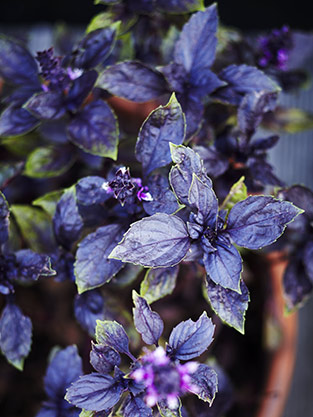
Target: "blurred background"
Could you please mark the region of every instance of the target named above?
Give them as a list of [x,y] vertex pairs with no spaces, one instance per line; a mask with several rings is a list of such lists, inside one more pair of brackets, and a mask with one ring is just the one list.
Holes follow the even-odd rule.
[[[11,0],[1,2],[0,31],[5,32],[10,28],[21,28],[25,26],[34,28],[30,31],[32,49],[35,51],[50,47],[51,37],[50,27],[57,23],[65,22],[78,28],[83,28],[95,14],[103,10],[103,6],[99,5],[95,6],[92,1],[56,0],[49,2],[43,2],[39,0]],[[291,3],[270,0],[254,1],[237,0],[236,2],[227,0],[219,0],[218,4],[220,19],[223,24],[239,28],[248,33],[280,27],[285,24],[296,30],[305,31],[313,31],[311,7],[311,2],[302,0]],[[283,417],[313,417],[313,399],[312,395],[313,379],[313,299],[311,299],[299,313],[299,333],[295,371],[287,404]],[[270,157],[271,161],[276,167],[276,174],[289,185],[300,183],[313,189],[313,130],[304,133],[284,134],[278,144],[272,151]],[[296,107],[313,112],[313,90],[312,86],[305,90],[292,94],[284,94],[281,98],[281,104],[291,107]],[[311,51],[303,65],[313,76],[313,41]]]

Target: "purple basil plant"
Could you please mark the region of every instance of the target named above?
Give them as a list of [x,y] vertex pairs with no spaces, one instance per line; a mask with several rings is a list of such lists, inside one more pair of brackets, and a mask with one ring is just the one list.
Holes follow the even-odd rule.
[[[203,0],[165,1],[99,0],[105,10],[92,20],[81,40],[63,42],[32,54],[22,40],[0,35],[0,151],[3,158],[0,163],[0,291],[3,308],[0,319],[0,348],[9,363],[21,370],[31,349],[32,323],[48,321],[48,333],[55,313],[59,324],[66,310],[70,316],[67,347],[53,349],[44,379],[45,400],[37,404],[37,417],[205,417],[222,417],[235,400],[232,370],[223,368],[214,357],[223,342],[222,328],[244,334],[246,314],[253,299],[245,262],[248,256],[265,247],[282,249],[289,262],[283,282],[286,307],[290,312],[303,304],[313,290],[312,191],[300,185],[289,186],[279,179],[266,154],[279,140],[276,127],[292,129],[292,112],[277,105],[281,90],[299,87],[301,79],[288,64],[296,44],[293,31],[285,25],[250,42],[219,26],[217,4],[205,8]],[[23,294],[30,294],[34,286],[46,302],[57,287],[71,294],[64,306],[53,308],[54,301],[33,314]],[[154,111],[144,111],[134,125],[126,123],[119,106],[137,106],[142,109],[148,101]],[[299,110],[303,124],[296,129],[312,127],[312,116]],[[42,350],[46,353],[56,344],[66,344],[54,340]],[[130,294],[135,305],[131,316]]]

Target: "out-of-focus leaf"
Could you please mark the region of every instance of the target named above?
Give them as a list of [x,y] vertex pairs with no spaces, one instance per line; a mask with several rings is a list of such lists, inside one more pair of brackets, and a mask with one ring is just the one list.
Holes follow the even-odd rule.
[[5,306],[0,319],[0,349],[10,363],[18,369],[23,371],[24,359],[28,356],[31,347],[32,329],[32,324],[30,318],[23,315],[23,314],[19,307],[10,302]]
[[71,62],[74,68],[82,68],[86,70],[94,68],[99,64],[105,60],[112,50],[115,42],[116,33],[119,27],[119,22],[115,22],[104,28],[99,28],[95,30],[89,32],[80,42],[77,47],[73,50],[71,58]]
[[69,152],[64,152],[59,147],[44,147],[36,148],[29,156],[26,162],[24,174],[30,177],[37,178],[46,178],[53,177],[61,175],[67,171],[71,167],[74,162],[73,155]]
[[111,315],[107,309],[105,300],[101,294],[99,290],[92,290],[84,293],[76,295],[74,303],[74,310],[75,316],[78,321],[84,329],[88,332],[91,337],[95,336],[96,323],[98,319],[99,320],[110,319],[112,315]]
[[230,210],[236,203],[245,199],[248,197],[247,190],[247,188],[244,182],[245,178],[246,177],[241,177],[231,188],[228,194],[225,198],[222,204],[221,208],[228,210]]
[[0,137],[4,137],[19,136],[29,132],[39,125],[40,121],[23,108],[10,106],[1,113],[0,119]]
[[0,76],[10,83],[17,85],[31,85],[38,86],[39,84],[37,63],[30,53],[21,43],[16,40],[11,39],[1,34],[0,39]]
[[3,195],[0,190],[0,246],[8,240],[9,234],[9,216],[10,212],[9,211],[9,207],[6,199],[4,195]]
[[117,156],[117,152],[119,132],[117,120],[113,112],[107,103],[99,99],[85,106],[81,111],[77,113],[68,126],[68,131],[71,141],[88,153],[95,155],[111,158],[116,160]]
[[132,61],[126,61],[106,68],[97,81],[97,86],[107,90],[112,94],[136,102],[145,102],[155,99],[168,92],[168,87],[165,79],[161,73],[153,69],[147,65],[140,62]]
[[36,252],[43,252],[48,253],[54,249],[55,245],[51,223],[51,219],[48,214],[39,208],[26,205],[12,205],[11,210],[17,223],[23,237],[30,248]]
[[61,197],[62,197],[64,190],[56,190],[58,191],[53,191],[43,195],[32,202],[33,205],[41,207],[46,213],[50,215],[52,219],[55,213],[57,204]]
[[313,128],[313,114],[297,108],[286,108],[278,107],[275,111],[266,115],[263,121],[263,125],[270,130],[281,133],[279,132],[295,133],[307,130]]
[[248,289],[242,280],[241,283],[241,294],[230,289],[226,289],[210,280],[207,280],[206,287],[208,299],[212,308],[222,321],[239,331],[240,333],[244,334],[245,315],[250,299]]
[[179,270],[178,266],[167,268],[159,268],[149,269],[146,274],[144,279],[141,284],[140,289],[140,295],[146,299],[149,304],[163,297],[172,293],[174,289],[176,284],[176,280]]
[[68,248],[78,239],[82,230],[83,226],[83,221],[79,213],[77,205],[76,198],[75,188],[71,186],[71,188],[65,191],[57,204],[55,212],[53,219],[53,223],[54,233],[56,238],[59,243]]
[[96,339],[97,343],[106,345],[117,351],[122,353],[129,354],[129,340],[127,335],[122,325],[121,325],[115,321],[102,321],[98,320],[96,328]]

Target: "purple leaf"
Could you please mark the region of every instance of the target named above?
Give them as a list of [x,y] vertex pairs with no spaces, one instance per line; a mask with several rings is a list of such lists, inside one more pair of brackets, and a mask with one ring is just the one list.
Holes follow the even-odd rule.
[[94,344],[92,341],[92,349],[90,353],[90,362],[94,369],[100,373],[105,374],[112,372],[115,366],[119,367],[121,360],[119,353],[115,350],[108,346],[100,344]]
[[253,92],[246,94],[242,100],[240,105],[238,109],[238,125],[240,130],[244,135],[248,136],[248,140],[252,136],[259,125],[262,121],[264,114],[269,111],[274,110],[277,104],[278,93],[274,92],[254,91]]
[[151,408],[147,406],[143,400],[143,399],[138,396],[128,396],[124,404],[123,403],[122,413],[123,417],[152,417],[152,412]]
[[206,184],[201,181],[194,173],[188,196],[189,204],[191,207],[197,210],[197,213],[195,217],[197,224],[215,227],[217,218],[218,210],[218,201],[216,196],[212,188]]
[[179,201],[184,204],[189,205],[188,195],[194,174],[205,184],[212,188],[212,183],[210,179],[206,174],[205,168],[203,167],[203,163],[199,155],[194,151],[191,148],[180,145],[178,146],[170,144],[172,159],[176,165],[171,169],[169,179],[170,177],[170,183]]
[[61,118],[65,114],[66,110],[64,98],[63,93],[58,91],[49,91],[45,92],[41,92],[34,95],[25,103],[24,108],[28,110],[33,116],[39,119],[48,120],[55,120]]
[[80,408],[83,408],[87,410],[98,411],[111,409],[119,400],[124,390],[123,386],[115,381],[113,377],[109,375],[104,375],[96,373],[91,373],[91,374],[83,376],[71,385],[68,389],[65,399]]
[[18,369],[23,370],[25,356],[26,358],[30,352],[32,333],[32,324],[30,318],[23,315],[23,314],[19,307],[12,302],[7,303],[2,312],[0,319],[0,349],[10,363]]
[[203,164],[206,170],[208,175],[214,177],[218,177],[224,173],[228,169],[229,163],[228,159],[213,148],[211,146],[210,148],[202,146],[194,146],[194,151],[199,154],[199,155],[203,161]]
[[162,212],[160,213],[172,214],[178,210],[179,205],[175,196],[171,190],[169,184],[168,178],[160,174],[156,174],[149,177],[148,184],[148,188],[151,195],[153,199],[152,201],[143,201],[143,208],[147,214],[151,215]]
[[165,79],[161,73],[153,69],[147,65],[140,62],[132,61],[124,61],[126,62],[119,63],[107,68],[101,75],[96,85],[107,90],[112,94],[136,102],[145,102],[155,99],[168,92],[168,87]]
[[15,252],[16,260],[16,265],[18,269],[18,278],[26,282],[31,281],[29,280],[35,281],[41,276],[50,276],[55,275],[55,271],[51,267],[50,259],[47,255],[41,254],[36,253],[29,249],[23,249]]
[[214,312],[219,316],[221,320],[230,326],[233,327],[241,333],[244,334],[244,329],[245,313],[248,307],[248,303],[250,300],[249,293],[247,288],[243,281],[241,281],[240,286],[241,294],[230,289],[226,289],[210,280],[207,280],[206,286],[208,299]]
[[19,42],[1,35],[0,38],[0,76],[10,83],[17,85],[30,85],[39,86],[37,63],[28,50]]
[[44,147],[39,147],[35,149],[28,155],[25,167],[24,174],[30,177],[35,178],[46,178],[55,177],[64,174],[73,164],[75,160],[74,160],[72,152],[68,152],[59,146],[46,146]]
[[214,399],[218,389],[218,382],[217,375],[214,369],[204,364],[200,364],[196,372],[191,375],[191,382],[199,388],[195,393],[201,400],[207,402],[211,405]]
[[191,138],[194,134],[196,134],[200,127],[201,122],[203,117],[204,110],[204,106],[201,101],[200,97],[194,96],[188,92],[182,94],[178,94],[178,99],[181,104],[183,110],[186,118],[186,137],[187,139]]
[[280,190],[278,194],[279,198],[290,201],[305,211],[303,216],[295,220],[299,220],[303,217],[308,217],[309,219],[313,219],[313,192],[309,188],[299,185],[294,185],[294,186],[281,190]]
[[179,271],[179,266],[167,268],[155,268],[148,270],[143,281],[142,281],[140,289],[140,295],[146,299],[149,304],[167,295],[172,293],[175,287],[176,283],[176,279]]
[[303,260],[304,265],[305,269],[307,275],[311,281],[312,285],[313,283],[313,241],[308,241],[310,242],[307,242],[304,249]]
[[96,321],[111,318],[110,314],[106,308],[106,302],[103,297],[99,290],[90,290],[80,295],[78,294],[76,295],[74,303],[74,313],[76,318],[83,328],[88,332],[91,337],[94,337],[95,333],[96,325]]
[[216,283],[224,287],[240,293],[240,276],[242,269],[242,259],[237,249],[232,245],[225,244],[219,239],[218,239],[215,246],[217,250],[209,253],[205,251],[205,247],[202,245],[204,252],[203,257],[203,261],[208,277]]
[[118,136],[119,136],[118,125],[115,115],[107,103],[99,99],[89,104],[76,114],[68,126],[68,131],[71,141],[88,153],[95,155],[106,157],[116,160],[117,156]]
[[77,240],[79,237],[83,227],[83,222],[78,210],[75,193],[75,189],[72,187],[65,192],[60,199],[56,207],[55,214],[53,218],[53,223],[54,231],[57,241],[67,248],[71,246],[73,242]]
[[115,41],[116,33],[118,25],[116,23],[107,27],[98,29],[88,33],[79,43],[72,53],[69,59],[72,67],[77,68],[81,68],[87,70],[95,67],[99,64],[104,61],[111,52],[113,48]]
[[254,67],[243,64],[244,65],[231,65],[222,70],[219,74],[219,78],[227,83],[227,86],[221,88],[214,94],[217,98],[229,104],[236,105],[240,104],[243,96],[248,93],[257,93],[262,91],[269,93],[276,93],[281,90],[278,85],[260,70]]
[[246,199],[239,202],[230,210],[227,223],[227,232],[237,245],[251,249],[258,249],[270,244],[277,240],[284,231],[285,227],[298,215],[303,211],[291,203],[284,201],[278,200],[270,196],[251,196]]
[[129,340],[127,335],[122,325],[121,325],[115,321],[107,321],[109,320],[101,321],[98,320],[96,330],[96,339],[97,343],[106,345],[117,351],[129,355]]
[[109,281],[122,267],[122,263],[113,259],[107,259],[113,249],[121,239],[124,231],[120,225],[116,224],[111,224],[98,228],[95,232],[88,235],[80,242],[76,255],[75,270],[76,282],[79,293],[98,287]]
[[17,136],[22,135],[32,130],[37,127],[40,121],[31,115],[28,111],[23,108],[12,106],[8,106],[2,113],[0,117],[0,137],[6,137]]
[[134,323],[137,330],[141,335],[144,342],[150,345],[155,344],[157,347],[158,341],[161,336],[163,332],[164,327],[164,323],[158,313],[152,311],[150,307],[145,298],[141,297],[133,290],[133,299],[135,306],[133,309]]
[[9,216],[10,212],[9,211],[9,207],[4,195],[3,195],[0,190],[0,246],[8,240],[9,234]]
[[89,205],[100,204],[104,203],[107,199],[112,196],[106,190],[103,186],[107,183],[102,177],[96,176],[89,176],[81,179],[77,182],[76,187],[76,197],[79,204],[89,206]]
[[283,279],[284,297],[286,301],[287,310],[292,311],[302,306],[308,298],[312,293],[313,289],[313,284],[310,280],[306,273],[302,260],[295,258],[296,259],[291,259],[285,271]]
[[186,321],[179,323],[172,331],[169,338],[169,343],[167,347],[167,350],[171,357],[182,360],[189,360],[202,354],[206,350],[213,340],[213,335],[215,327],[210,319],[205,311],[196,322],[195,322],[190,319]]
[[65,104],[68,111],[74,111],[78,109],[83,103],[91,91],[96,81],[98,74],[95,70],[85,72],[79,77],[74,80],[72,85],[66,97]]
[[216,34],[218,21],[216,5],[212,5],[203,11],[200,11],[194,14],[184,26],[178,41],[175,46],[174,57],[174,61],[179,64],[183,65],[187,73],[191,74],[191,80],[194,76],[199,79],[201,74],[211,66],[214,60],[217,42]]
[[136,157],[142,164],[143,170],[148,176],[154,169],[168,165],[171,161],[171,157],[169,143],[171,142],[177,145],[179,145],[183,143],[185,135],[185,119],[181,107],[174,94],[173,94],[169,102],[165,106],[161,106],[152,112],[141,127],[136,145]]
[[187,253],[190,243],[188,232],[184,222],[176,216],[163,213],[159,213],[149,217],[145,218],[132,224],[130,228],[126,233],[121,243],[114,248],[109,257],[111,259],[119,259],[125,262],[129,262],[149,267],[166,267],[173,266],[181,262]]
[[48,396],[53,402],[58,403],[63,400],[67,387],[83,373],[82,365],[82,361],[78,353],[76,345],[72,345],[64,349],[57,351],[53,356],[48,366],[44,380],[45,390]]

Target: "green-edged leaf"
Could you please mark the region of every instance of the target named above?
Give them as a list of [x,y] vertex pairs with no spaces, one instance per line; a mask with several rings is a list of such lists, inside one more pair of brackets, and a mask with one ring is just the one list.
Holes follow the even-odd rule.
[[29,317],[24,316],[22,312],[18,306],[12,303],[8,303],[5,307],[0,318],[0,349],[6,357],[9,362],[19,370],[23,370],[24,362],[25,357],[29,354],[31,346],[32,330],[32,324]]
[[182,417],[181,410],[181,402],[179,398],[177,398],[178,406],[175,408],[170,408],[165,400],[164,402],[163,400],[158,402],[157,405],[159,412],[162,417]]
[[11,210],[17,223],[23,237],[30,248],[36,252],[50,252],[55,246],[50,215],[49,216],[46,212],[39,208],[26,205],[12,205]]
[[167,295],[171,294],[174,289],[176,284],[176,280],[179,270],[179,266],[173,266],[175,267],[149,269],[146,274],[141,284],[140,289],[140,295],[146,299],[149,304],[162,298]]
[[212,308],[222,321],[239,331],[240,333],[244,334],[244,329],[245,315],[250,299],[248,289],[242,280],[241,283],[241,294],[232,290],[226,289],[210,280],[207,280],[206,287],[206,294],[209,302]]
[[64,190],[56,190],[58,191],[53,191],[43,195],[32,202],[33,205],[41,207],[43,210],[53,218],[53,217],[55,213],[57,204],[64,192]]
[[228,194],[225,198],[220,208],[223,209],[230,210],[236,203],[245,199],[248,197],[247,190],[247,188],[244,182],[245,178],[245,177],[242,176],[231,188]]
[[143,169],[148,176],[154,169],[168,165],[171,161],[171,156],[169,144],[171,142],[177,145],[179,145],[183,143],[185,135],[185,118],[180,105],[174,93],[167,104],[159,107],[151,113],[142,126],[138,138],[136,145],[136,157],[142,164]]
[[214,399],[218,389],[218,383],[217,374],[214,369],[204,364],[200,364],[196,372],[191,375],[192,384],[196,385],[198,389],[194,393],[203,401],[207,402],[211,405]]
[[36,149],[31,153],[27,159],[25,167],[24,174],[30,177],[39,178],[44,178],[55,177],[63,174],[73,165],[74,161],[74,155],[70,152],[66,152],[62,151],[59,147],[54,147],[51,146],[47,147],[41,147]]
[[116,160],[117,157],[119,132],[118,123],[115,115],[107,103],[99,99],[85,106],[81,111],[77,113],[68,126],[68,131],[71,141],[88,153],[95,155],[106,157]]
[[265,115],[263,122],[264,126],[269,129],[274,131],[279,132],[295,133],[307,130],[313,128],[313,114],[297,108],[284,108],[278,107],[275,111]]
[[158,341],[162,334],[164,328],[164,324],[159,314],[151,310],[150,306],[144,298],[139,296],[134,290],[133,292],[133,299],[135,307],[133,309],[134,323],[137,330],[141,335],[144,342],[150,345],[155,344],[157,347]]
[[115,321],[109,321],[107,320],[103,321],[97,320],[96,333],[96,340],[98,344],[103,344],[110,347],[115,350],[121,353],[129,354],[129,340],[127,335],[122,325]]

